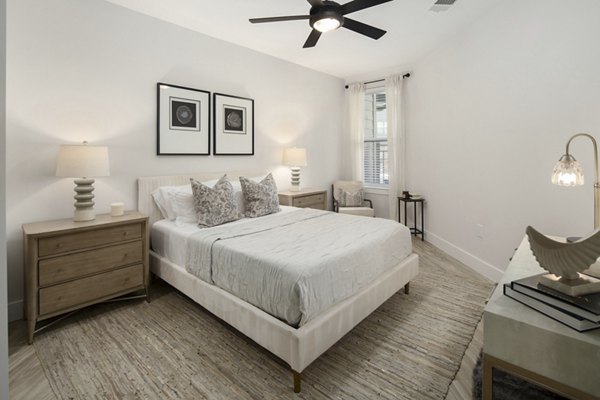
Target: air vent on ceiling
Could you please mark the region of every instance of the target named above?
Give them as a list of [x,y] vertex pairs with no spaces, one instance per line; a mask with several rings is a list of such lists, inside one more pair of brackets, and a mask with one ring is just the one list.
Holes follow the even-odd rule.
[[449,9],[456,1],[457,0],[437,0],[434,4],[430,9],[430,11],[437,12],[445,11]]

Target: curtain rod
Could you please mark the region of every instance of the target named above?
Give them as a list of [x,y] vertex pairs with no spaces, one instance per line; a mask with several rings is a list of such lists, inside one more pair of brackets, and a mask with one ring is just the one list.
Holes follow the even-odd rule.
[[[369,82],[364,82],[365,85],[373,83],[382,82],[386,80],[384,79],[377,79],[379,80],[367,81]],[[411,76],[410,73],[407,73],[402,76],[403,79],[409,78]],[[350,86],[346,85],[345,86],[346,89]]]

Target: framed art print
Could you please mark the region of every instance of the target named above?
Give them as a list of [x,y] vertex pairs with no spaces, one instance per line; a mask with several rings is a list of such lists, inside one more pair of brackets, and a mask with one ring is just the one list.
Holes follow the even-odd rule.
[[213,143],[215,155],[254,155],[254,100],[252,99],[222,94],[218,93],[213,93]]
[[210,155],[210,92],[196,89],[162,83],[157,83],[157,155]]

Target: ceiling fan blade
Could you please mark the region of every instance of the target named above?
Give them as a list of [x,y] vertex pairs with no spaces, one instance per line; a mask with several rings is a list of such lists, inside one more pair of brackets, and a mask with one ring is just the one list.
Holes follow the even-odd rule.
[[323,5],[323,1],[321,0],[307,0],[311,5],[311,6],[315,7],[317,6],[321,6]]
[[256,23],[277,22],[283,21],[302,20],[306,20],[310,18],[310,16],[308,15],[297,15],[295,16],[286,16],[276,17],[254,18],[248,20],[252,23]]
[[313,29],[303,46],[303,48],[307,48],[314,47],[319,39],[321,35],[321,32],[315,29]]
[[363,9],[372,7],[384,3],[394,0],[354,0],[341,6],[342,13],[343,15],[355,12]]
[[344,18],[343,27],[376,40],[383,36],[387,32],[380,29],[348,18]]

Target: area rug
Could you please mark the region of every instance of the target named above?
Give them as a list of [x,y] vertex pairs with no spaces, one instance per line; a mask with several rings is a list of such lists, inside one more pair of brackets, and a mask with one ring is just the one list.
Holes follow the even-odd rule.
[[[493,369],[492,378],[493,394],[494,400],[528,400],[532,399],[541,400],[567,400],[566,398],[535,385],[518,377],[509,374],[499,369]],[[480,354],[473,372],[473,400],[482,400],[482,354]]]
[[59,399],[396,399],[443,399],[456,372],[479,319],[491,285],[477,279],[469,280],[444,271],[422,257],[420,274],[411,284],[411,292],[407,296],[401,290],[303,371],[302,393],[293,394],[291,371],[286,364],[166,284],[154,283],[152,302],[138,301],[104,304],[87,309],[37,335],[34,342],[36,351],[52,388]]

